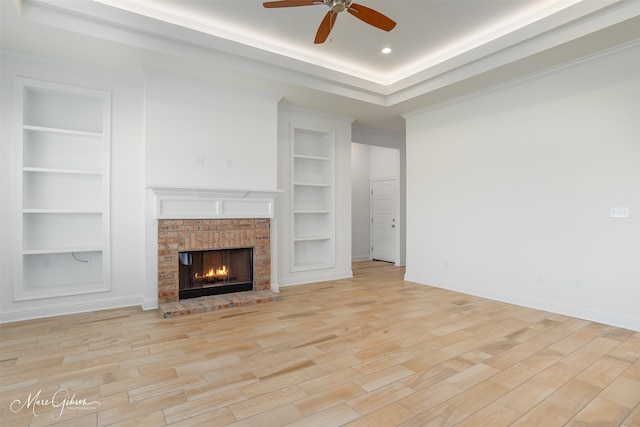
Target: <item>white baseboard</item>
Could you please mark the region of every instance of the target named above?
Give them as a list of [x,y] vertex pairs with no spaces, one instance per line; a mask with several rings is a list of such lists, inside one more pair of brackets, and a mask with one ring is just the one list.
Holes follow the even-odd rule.
[[[151,305],[147,305],[149,308],[144,307],[148,303],[141,297],[121,297],[117,298],[111,298],[91,300],[86,300],[81,302],[73,303],[52,304],[40,307],[31,307],[9,310],[3,310],[0,314],[0,323],[4,323],[41,318],[63,315],[81,313],[109,309],[136,306],[141,306],[145,309],[152,309]],[[157,308],[157,300],[155,303]]]
[[141,305],[144,311],[149,310],[158,309],[158,302],[157,298],[150,299],[146,298],[144,298]]
[[493,300],[568,316],[599,323],[631,330],[636,331],[640,331],[640,319],[626,318],[613,314],[593,311],[554,302],[540,300],[528,297],[506,294],[480,289],[462,286],[456,284],[440,282],[436,284],[422,278],[412,277],[405,275],[405,280],[418,284],[444,289]]
[[320,273],[316,272],[310,272],[307,274],[301,274],[294,277],[280,278],[278,280],[280,287],[299,285],[334,280],[353,278],[353,272],[349,269],[349,270],[337,272],[333,271]]
[[367,261],[371,260],[371,258],[368,253],[367,255],[358,255],[352,256],[352,262]]

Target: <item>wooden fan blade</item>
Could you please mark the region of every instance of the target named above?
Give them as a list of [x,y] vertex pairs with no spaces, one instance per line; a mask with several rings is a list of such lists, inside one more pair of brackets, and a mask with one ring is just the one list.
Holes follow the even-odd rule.
[[397,23],[384,15],[374,10],[359,4],[352,3],[350,7],[347,9],[349,13],[356,17],[364,22],[383,30],[388,31],[392,30]]
[[314,5],[318,0],[279,0],[275,1],[264,2],[263,5],[266,8],[271,8],[292,7],[303,6]]
[[325,16],[318,29],[314,42],[314,44],[320,44],[325,42],[330,33],[332,29],[338,14],[329,10]]

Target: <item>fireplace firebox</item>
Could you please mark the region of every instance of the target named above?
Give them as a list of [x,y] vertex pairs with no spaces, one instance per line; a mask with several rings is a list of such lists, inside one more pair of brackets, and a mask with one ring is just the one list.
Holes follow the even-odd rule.
[[253,248],[236,248],[232,249],[221,249],[178,252],[179,268],[179,298],[183,299],[253,290],[254,286],[253,271]]

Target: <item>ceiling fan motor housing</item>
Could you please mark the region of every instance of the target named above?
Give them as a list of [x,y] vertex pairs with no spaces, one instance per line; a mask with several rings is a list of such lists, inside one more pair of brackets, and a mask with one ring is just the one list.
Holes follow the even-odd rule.
[[325,0],[325,4],[326,4],[330,7],[331,11],[338,13],[343,11],[346,9],[348,9],[351,3],[351,0]]

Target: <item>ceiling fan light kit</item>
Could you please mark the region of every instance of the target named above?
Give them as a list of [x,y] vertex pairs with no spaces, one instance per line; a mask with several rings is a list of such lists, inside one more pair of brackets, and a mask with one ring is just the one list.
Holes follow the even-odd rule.
[[338,13],[346,11],[357,18],[368,24],[385,31],[391,31],[397,23],[379,12],[359,4],[354,3],[350,0],[276,0],[262,3],[265,8],[274,8],[289,7],[308,6],[324,4],[330,9],[325,16],[318,29],[314,42],[316,44],[324,43],[328,37],[334,25]]
[[336,12],[341,12],[348,8],[351,4],[351,0],[327,0],[325,3],[329,5],[331,11]]

